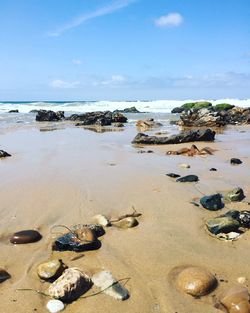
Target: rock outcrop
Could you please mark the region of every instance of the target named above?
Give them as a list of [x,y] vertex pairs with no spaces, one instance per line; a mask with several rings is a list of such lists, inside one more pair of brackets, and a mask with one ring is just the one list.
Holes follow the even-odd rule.
[[36,117],[36,121],[42,122],[46,121],[50,122],[59,121],[63,120],[65,118],[64,116],[64,112],[62,111],[55,112],[50,110],[39,110],[37,113]]
[[74,114],[70,116],[67,120],[75,121],[80,122],[76,125],[79,126],[95,125],[102,126],[108,126],[112,124],[113,123],[125,123],[127,122],[127,118],[122,114],[117,112],[113,113],[111,111],[107,111],[101,112],[102,111],[98,111],[96,112],[89,112],[81,114]]

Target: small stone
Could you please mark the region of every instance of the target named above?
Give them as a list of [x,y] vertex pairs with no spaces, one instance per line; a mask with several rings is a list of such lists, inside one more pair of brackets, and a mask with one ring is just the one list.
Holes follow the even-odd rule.
[[94,222],[97,224],[99,224],[104,227],[110,226],[110,222],[106,216],[102,215],[98,214],[100,215],[95,215],[93,218]]
[[229,216],[220,216],[222,217],[218,217],[210,219],[209,218],[206,222],[206,225],[209,231],[214,234],[216,235],[220,233],[228,233],[233,231],[237,231],[240,226],[240,223],[236,220],[232,218]]
[[165,175],[168,176],[172,178],[177,178],[181,176],[181,175],[173,173],[169,173]]
[[238,277],[237,280],[237,282],[241,284],[245,284],[247,280],[246,277]]
[[236,158],[231,158],[230,163],[233,165],[238,165],[243,163],[240,159]]
[[217,169],[215,168],[210,168],[209,172],[210,171],[217,171]]
[[216,286],[217,285],[217,281],[215,277],[212,273],[205,269],[200,267],[188,267],[179,273],[179,274],[177,278],[177,285],[180,290],[195,297],[203,296],[207,294],[213,290]]
[[116,222],[112,222],[112,226],[113,225],[119,228],[132,228],[138,225],[139,223],[136,218],[132,217],[128,217],[126,218],[125,218],[121,220]]
[[0,158],[10,157],[11,155],[5,151],[4,150],[0,150]]
[[48,300],[47,306],[46,306],[50,313],[56,313],[64,310],[64,306],[65,307],[63,302],[59,300],[50,300],[49,302]]
[[53,260],[46,262],[39,265],[37,269],[37,273],[40,278],[46,280],[57,278],[62,274],[65,269],[65,266],[61,260]]
[[92,278],[94,285],[101,289],[106,294],[112,297],[117,300],[125,300],[129,298],[129,294],[128,290],[117,281],[112,275],[109,271],[103,271],[94,275]]
[[20,231],[13,234],[10,239],[10,242],[14,244],[24,244],[33,243],[39,241],[42,237],[42,236],[38,231],[34,230],[22,230],[24,231]]
[[221,296],[220,301],[223,306],[227,309],[229,313],[237,313],[235,312],[244,313],[250,313],[249,295],[248,290],[243,286],[239,285],[234,287],[233,287],[228,290]]
[[215,195],[205,196],[200,199],[200,201],[201,205],[206,209],[212,211],[216,211],[222,209],[224,206],[221,200],[222,196],[219,194],[213,194]]
[[199,180],[198,176],[194,175],[186,175],[188,176],[184,176],[177,179],[176,182],[195,182],[199,181]]
[[2,268],[0,268],[0,283],[1,283],[10,278],[11,278],[10,274],[5,270]]
[[232,202],[238,202],[244,199],[245,196],[242,188],[238,187],[230,191],[225,195],[225,199]]
[[70,268],[65,270],[63,274],[54,282],[49,286],[48,292],[50,296],[56,299],[59,299],[66,302],[70,302],[75,300],[78,298],[88,290],[91,288],[92,284],[91,279],[84,273],[78,269],[76,268]]
[[188,168],[186,169],[190,168],[190,165],[189,164],[181,163],[183,164],[179,164],[179,167],[184,168]]

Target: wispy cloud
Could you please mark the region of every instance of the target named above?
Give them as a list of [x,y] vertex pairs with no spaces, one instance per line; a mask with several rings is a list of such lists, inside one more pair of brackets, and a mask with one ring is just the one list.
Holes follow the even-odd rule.
[[127,82],[127,78],[125,76],[121,75],[112,75],[111,78],[107,79],[95,80],[93,83],[94,86],[112,86],[114,87],[118,85],[123,85]]
[[85,22],[99,17],[111,14],[128,6],[133,3],[137,1],[138,0],[119,0],[100,8],[96,10],[79,16],[75,18],[71,21],[63,26],[59,28],[55,31],[54,32],[50,32],[48,35],[52,37],[56,37],[71,29],[78,27],[84,23]]
[[169,13],[168,15],[162,16],[155,20],[155,25],[159,27],[175,27],[180,26],[183,22],[184,19],[180,13]]
[[76,65],[81,65],[83,63],[82,60],[78,59],[74,59],[73,58],[72,63]]
[[50,84],[51,87],[57,89],[71,89],[79,87],[81,83],[79,81],[75,81],[71,82],[58,79],[59,80],[53,80]]

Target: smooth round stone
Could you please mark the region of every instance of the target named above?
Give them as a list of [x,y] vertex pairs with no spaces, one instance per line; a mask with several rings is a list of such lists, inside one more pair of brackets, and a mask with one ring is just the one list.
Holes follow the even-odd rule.
[[65,309],[63,308],[65,307],[63,302],[59,300],[50,300],[49,302],[48,300],[47,306],[46,306],[50,313],[54,313],[59,312]]
[[113,225],[120,228],[132,228],[138,225],[139,223],[136,218],[132,217],[127,217],[129,218],[125,218],[117,222],[113,222]]
[[59,277],[61,275],[65,268],[65,266],[61,260],[52,260],[47,262],[46,262],[39,265],[37,269],[37,273],[40,278],[46,280],[47,280]]
[[24,244],[31,243],[39,241],[42,237],[42,236],[38,231],[34,230],[24,230],[22,231],[21,231],[14,233],[10,239],[10,242],[14,244]]
[[221,297],[220,301],[223,305],[228,311],[230,313],[250,313],[249,295],[247,288],[243,286],[235,286],[225,292],[223,296]]
[[95,223],[100,225],[104,227],[110,226],[110,222],[108,218],[106,216],[98,214],[99,215],[95,215],[93,218],[93,219]]
[[177,284],[180,290],[195,297],[197,297],[202,296],[207,294],[214,289],[217,283],[217,281],[214,275],[207,270],[199,267],[187,267],[187,268],[180,272],[177,278]]

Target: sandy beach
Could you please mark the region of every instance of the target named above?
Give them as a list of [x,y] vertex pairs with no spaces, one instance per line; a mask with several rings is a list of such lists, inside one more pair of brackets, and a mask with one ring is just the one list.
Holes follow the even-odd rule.
[[[131,297],[123,302],[115,300],[104,294],[78,300],[67,306],[65,312],[74,313],[87,312],[152,313],[150,312],[182,313],[221,312],[214,308],[214,300],[225,289],[236,284],[238,276],[250,279],[248,260],[248,249],[249,231],[234,242],[221,241],[209,236],[204,224],[206,219],[223,214],[229,208],[244,210],[249,209],[250,192],[249,175],[250,161],[249,138],[250,130],[249,126],[239,127],[229,127],[223,132],[217,135],[215,143],[197,143],[198,148],[208,146],[217,150],[213,155],[205,157],[169,156],[165,155],[167,150],[176,149],[176,146],[149,146],[142,149],[150,148],[154,153],[137,153],[140,147],[132,146],[131,142],[137,132],[134,126],[121,131],[99,133],[68,125],[52,131],[43,131],[47,124],[41,123],[34,127],[21,127],[0,134],[1,148],[11,153],[13,157],[0,160],[1,185],[0,192],[0,240],[1,252],[0,263],[11,275],[11,279],[1,284],[0,290],[1,296],[0,313],[10,313],[47,312],[46,305],[48,298],[31,291],[16,291],[23,288],[46,291],[50,283],[41,282],[37,275],[37,265],[46,260],[60,258],[68,267],[77,267],[91,275],[103,269],[110,270],[117,279],[129,278],[126,287],[129,291]],[[142,214],[137,227],[123,230],[112,227],[106,229],[106,234],[100,238],[102,246],[99,250],[80,253],[52,251],[51,246],[53,241],[63,229],[51,230],[53,226],[61,224],[68,226],[91,223],[94,214],[102,214],[114,218],[120,215],[132,212],[132,207]],[[220,285],[208,296],[197,299],[182,293],[176,288],[171,272],[176,267],[187,265],[203,266],[216,275]],[[231,204],[219,212],[211,212],[193,205],[189,202],[202,195],[226,191],[238,186],[242,187],[246,196],[243,202]],[[12,245],[9,241],[11,234],[22,229],[37,229],[44,236],[39,242],[26,245]],[[198,175],[201,180],[197,183],[181,184],[166,176],[168,172]],[[239,166],[231,166],[229,160],[233,157],[239,158],[244,162]],[[190,169],[179,168],[180,163],[190,163]],[[217,172],[208,171],[212,167],[218,168]],[[180,144],[177,148],[189,146],[191,144]],[[95,289],[91,289],[86,295],[91,295]]]

